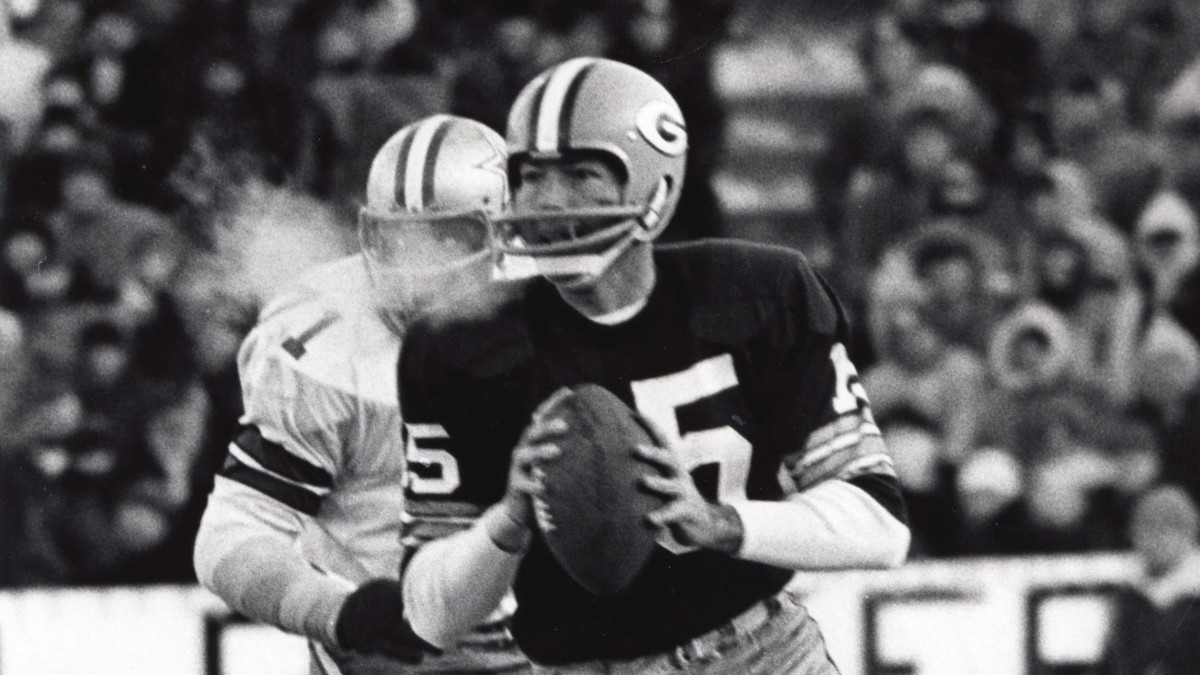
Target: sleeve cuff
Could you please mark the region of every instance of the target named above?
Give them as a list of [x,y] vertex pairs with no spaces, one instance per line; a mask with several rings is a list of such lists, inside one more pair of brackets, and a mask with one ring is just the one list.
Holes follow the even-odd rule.
[[739,559],[758,560],[777,555],[778,537],[771,536],[773,532],[779,528],[779,511],[777,503],[748,500],[729,503],[741,519],[743,532],[741,546],[733,555]]

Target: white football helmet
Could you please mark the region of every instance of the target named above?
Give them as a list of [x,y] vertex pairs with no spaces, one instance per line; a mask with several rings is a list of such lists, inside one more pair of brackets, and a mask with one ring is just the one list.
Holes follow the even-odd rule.
[[359,213],[360,245],[381,307],[391,320],[402,322],[428,305],[437,296],[468,281],[486,280],[490,256],[488,216],[499,213],[507,203],[506,150],[501,136],[479,122],[449,115],[436,115],[407,126],[394,134],[375,155],[368,178],[366,204]]
[[[598,276],[635,241],[651,241],[667,226],[677,204],[684,177],[688,140],[682,113],[674,98],[651,76],[631,66],[606,59],[582,57],[566,61],[543,72],[521,91],[509,115],[507,132],[509,177],[516,187],[520,162],[526,159],[560,159],[567,153],[598,153],[621,169],[625,181],[624,204],[553,212],[510,210],[491,220],[500,276],[511,278],[533,275],[578,274]],[[554,237],[530,236],[554,227]]]

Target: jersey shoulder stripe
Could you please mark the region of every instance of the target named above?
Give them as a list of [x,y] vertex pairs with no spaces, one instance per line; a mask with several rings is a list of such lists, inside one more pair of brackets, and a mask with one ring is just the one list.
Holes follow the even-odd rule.
[[264,439],[256,426],[243,426],[235,441],[235,445],[268,471],[290,481],[319,488],[332,488],[334,484],[333,476],[322,467],[312,464],[289,452],[280,444]]
[[320,511],[321,499],[318,495],[299,486],[287,482],[264,472],[258,471],[230,457],[218,475],[245,485],[301,513],[315,517]]

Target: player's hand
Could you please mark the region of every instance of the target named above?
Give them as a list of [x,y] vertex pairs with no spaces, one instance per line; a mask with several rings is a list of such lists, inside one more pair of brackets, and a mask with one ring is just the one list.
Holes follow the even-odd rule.
[[690,473],[681,462],[679,447],[651,422],[643,417],[642,421],[658,445],[641,445],[634,449],[634,457],[655,469],[640,478],[641,487],[663,498],[666,504],[646,515],[646,520],[653,526],[669,533],[680,545],[721,551],[732,554],[740,549],[743,537],[742,523],[736,511],[728,505],[712,503],[701,495]]
[[512,455],[508,477],[508,488],[502,504],[511,520],[531,529],[535,523],[531,499],[541,496],[544,489],[542,484],[543,472],[540,467],[560,456],[561,450],[555,441],[568,431],[565,421],[559,418],[547,416],[547,412],[569,393],[569,389],[561,388],[549,397],[535,410]]
[[404,609],[402,585],[399,581],[387,579],[377,579],[363,584],[352,593],[343,604],[336,622],[336,637],[342,648],[363,654],[373,654],[412,664],[419,663],[426,654],[441,654],[440,650],[416,635],[404,617]]

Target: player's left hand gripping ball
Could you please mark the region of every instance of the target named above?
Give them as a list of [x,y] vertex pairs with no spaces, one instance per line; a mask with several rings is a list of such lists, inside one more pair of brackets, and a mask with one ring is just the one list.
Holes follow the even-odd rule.
[[680,452],[674,441],[643,416],[639,416],[642,423],[652,434],[654,443],[640,444],[634,451],[635,457],[655,470],[646,472],[640,478],[640,486],[663,499],[666,504],[646,515],[646,519],[653,527],[667,531],[674,542],[685,548],[702,548],[733,554],[741,548],[743,537],[742,523],[735,509],[728,505],[710,502],[701,495],[690,473],[680,460]]

